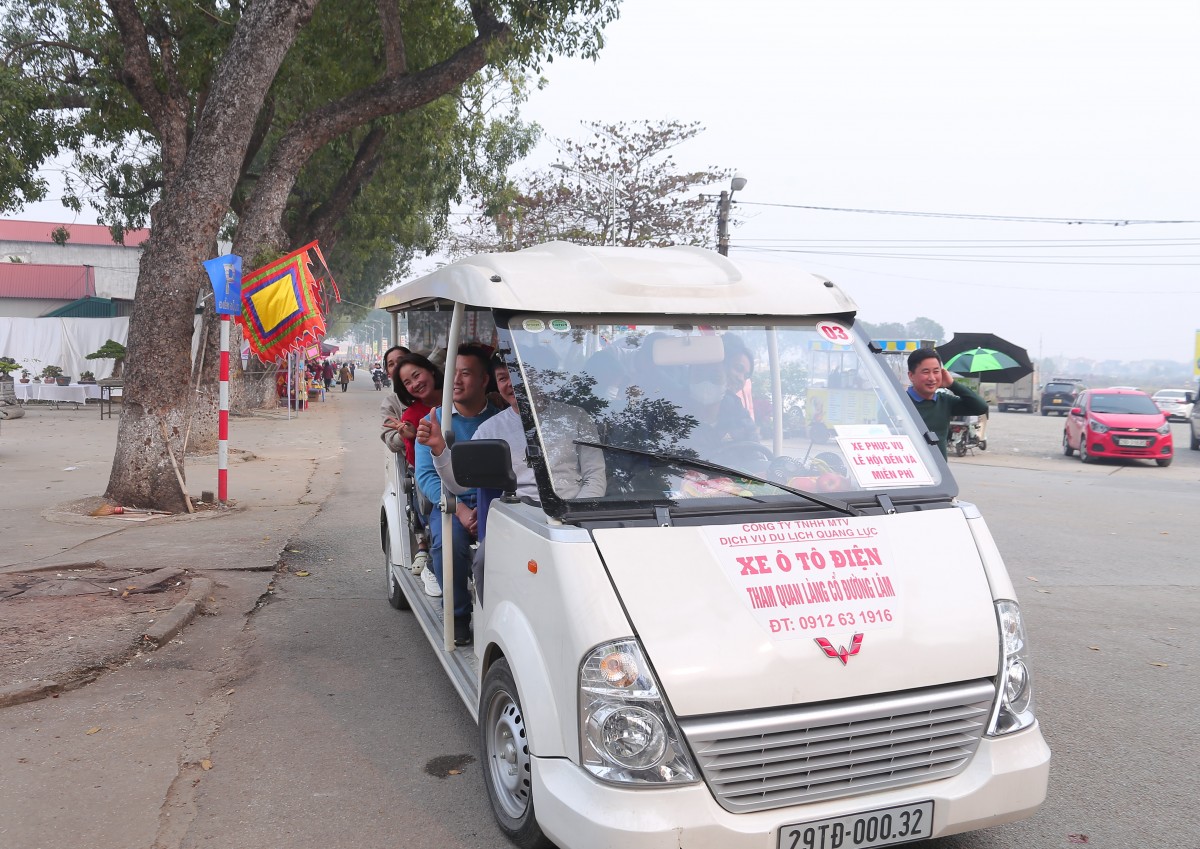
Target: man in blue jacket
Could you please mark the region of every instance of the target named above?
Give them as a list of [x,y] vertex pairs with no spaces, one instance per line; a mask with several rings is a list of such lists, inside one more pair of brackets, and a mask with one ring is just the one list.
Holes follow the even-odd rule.
[[931,348],[919,348],[909,355],[908,366],[911,385],[907,390],[928,429],[939,436],[938,446],[943,456],[947,457],[947,445],[951,419],[955,417],[984,415],[988,414],[988,405],[986,401],[964,384],[955,380],[952,373],[944,369],[939,354]]
[[[473,436],[479,425],[498,412],[498,408],[488,402],[487,393],[492,387],[489,349],[479,344],[465,344],[458,348],[453,377],[453,411],[450,422],[455,441],[467,441]],[[453,523],[454,575],[454,629],[456,646],[471,643],[471,615],[472,605],[467,585],[471,564],[470,545],[474,539],[477,520],[475,505],[476,492],[472,490],[459,496]],[[438,504],[441,498],[441,484],[429,447],[420,441],[421,430],[431,427],[442,427],[439,407],[420,423],[415,448],[415,476],[418,487],[434,506],[428,525],[431,537],[431,565],[439,587],[445,586],[442,575],[442,518]]]

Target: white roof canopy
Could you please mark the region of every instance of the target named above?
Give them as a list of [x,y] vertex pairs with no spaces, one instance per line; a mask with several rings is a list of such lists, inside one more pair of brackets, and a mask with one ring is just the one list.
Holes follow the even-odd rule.
[[852,299],[830,281],[790,265],[728,259],[712,251],[693,247],[650,248],[586,247],[563,242],[550,242],[515,252],[482,254],[464,258],[406,283],[378,297],[376,307],[394,312],[415,308],[433,301],[459,302],[470,306],[522,311],[629,314],[772,315],[823,315],[853,313],[857,308]]

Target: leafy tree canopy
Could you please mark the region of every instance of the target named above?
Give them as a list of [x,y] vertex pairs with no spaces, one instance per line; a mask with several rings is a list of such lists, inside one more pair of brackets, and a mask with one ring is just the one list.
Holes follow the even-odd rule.
[[[0,161],[0,212],[45,195],[40,169],[54,156],[71,164],[68,204],[94,206],[119,240],[126,228],[150,223],[153,234],[143,250],[128,342],[131,354],[108,497],[133,505],[181,510],[184,496],[171,467],[185,431],[197,441],[215,433],[215,357],[205,357],[200,396],[189,388],[194,366],[189,343],[198,295],[206,282],[200,263],[211,255],[224,228],[249,267],[318,237],[327,256],[348,256],[365,280],[378,271],[371,258],[388,246],[392,260],[435,239],[462,181],[474,191],[496,182],[508,163],[494,161],[495,154],[518,156],[529,132],[506,111],[495,115],[489,93],[505,83],[519,95],[527,79],[554,55],[594,56],[601,47],[603,27],[617,16],[616,0],[51,0],[0,0],[0,112],[5,120],[7,160]],[[204,350],[215,349],[217,335],[209,321]],[[368,188],[377,179],[390,190],[377,193]]]
[[712,244],[715,209],[696,189],[723,180],[729,173],[714,167],[688,171],[675,162],[673,150],[703,131],[698,123],[636,121],[611,124],[584,122],[590,137],[583,141],[555,140],[559,155],[547,170],[533,171],[500,188],[490,197],[476,197],[476,212],[453,238],[453,253],[460,255],[486,250],[516,250],[540,242],[556,239],[595,245],[649,246]]
[[[444,230],[449,206],[461,190],[488,195],[514,160],[528,151],[534,133],[515,116],[529,77],[557,52],[594,57],[602,45],[602,27],[617,16],[616,0],[474,0],[470,3],[428,0],[399,3],[353,0],[313,4],[317,7],[282,64],[254,121],[255,129],[233,197],[227,237],[250,218],[248,264],[316,239],[331,257],[385,249],[402,264],[413,249],[430,248]],[[241,1],[28,0],[0,5],[0,112],[10,147],[0,159],[0,213],[45,198],[47,185],[39,170],[54,156],[68,160],[64,204],[77,211],[90,204],[117,235],[150,224],[151,210],[182,165],[235,29],[249,5]],[[256,188],[281,179],[285,195],[256,198]],[[353,266],[334,270],[356,289]],[[411,84],[401,98],[386,91],[402,80]],[[343,238],[352,243],[344,253],[333,248]],[[477,77],[454,65],[468,61]]]

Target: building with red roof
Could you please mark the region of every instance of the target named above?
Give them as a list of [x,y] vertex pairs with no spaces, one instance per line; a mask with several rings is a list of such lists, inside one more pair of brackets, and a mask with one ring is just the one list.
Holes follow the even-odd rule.
[[123,245],[114,241],[108,226],[88,224],[70,224],[0,219],[0,316],[39,317],[51,315],[116,316],[129,315],[136,287],[142,246],[149,237],[149,230],[142,229],[125,232]]

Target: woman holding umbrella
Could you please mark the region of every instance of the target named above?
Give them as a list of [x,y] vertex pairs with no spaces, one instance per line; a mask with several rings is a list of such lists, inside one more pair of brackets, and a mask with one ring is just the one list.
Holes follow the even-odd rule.
[[957,416],[970,416],[987,415],[988,405],[986,401],[964,384],[955,380],[952,373],[943,368],[940,356],[932,348],[919,348],[909,355],[908,366],[911,385],[908,392],[928,429],[939,436],[938,446],[943,456],[947,457],[947,445],[951,419]]

